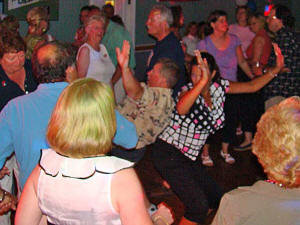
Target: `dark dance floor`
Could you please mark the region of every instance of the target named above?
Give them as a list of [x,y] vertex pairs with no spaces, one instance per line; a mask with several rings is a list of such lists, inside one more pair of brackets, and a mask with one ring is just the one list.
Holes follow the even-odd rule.
[[[229,151],[236,160],[235,164],[231,165],[227,164],[220,156],[221,142],[218,133],[214,138],[214,145],[211,146],[210,155],[214,162],[214,167],[207,167],[208,172],[215,178],[218,183],[225,191],[229,191],[239,186],[252,185],[256,180],[265,178],[263,171],[256,158],[251,151],[237,152],[230,147]],[[137,172],[145,189],[147,195],[152,203],[157,204],[164,200],[172,209],[175,214],[175,225],[178,223],[183,214],[183,205],[174,193],[170,190],[168,190],[162,186],[162,179],[156,171],[151,160],[151,150],[152,146],[149,146],[147,150],[146,154],[136,167]],[[215,211],[209,215],[205,224],[210,224],[215,213]],[[236,139],[236,144],[240,143],[242,136]],[[201,163],[200,159],[198,163]]]

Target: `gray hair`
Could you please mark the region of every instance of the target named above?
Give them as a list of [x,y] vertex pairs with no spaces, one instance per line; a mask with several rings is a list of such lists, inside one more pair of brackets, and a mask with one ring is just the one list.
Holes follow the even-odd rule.
[[167,58],[161,58],[155,63],[158,64],[160,63],[162,66],[160,71],[162,76],[166,79],[168,87],[171,88],[172,88],[175,86],[179,79],[180,75],[180,69],[179,67],[174,60]]
[[87,18],[87,19],[84,24],[85,29],[88,25],[89,25],[94,21],[98,21],[103,23],[105,26],[106,22],[106,17],[102,12],[96,15],[93,15]]
[[156,10],[160,12],[160,17],[167,22],[170,27],[173,23],[173,16],[171,10],[167,7],[163,5],[154,5],[151,10],[151,11]]

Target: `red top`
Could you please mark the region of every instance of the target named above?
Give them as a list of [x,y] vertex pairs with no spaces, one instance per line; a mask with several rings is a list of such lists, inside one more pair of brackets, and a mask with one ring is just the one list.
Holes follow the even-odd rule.
[[265,43],[263,47],[263,51],[259,62],[263,67],[268,63],[268,61],[272,48],[272,43],[270,38],[265,30],[266,29],[261,29],[256,35],[254,38],[246,51],[247,58],[250,59],[253,57],[253,49],[255,40],[259,37],[263,37],[265,41]]

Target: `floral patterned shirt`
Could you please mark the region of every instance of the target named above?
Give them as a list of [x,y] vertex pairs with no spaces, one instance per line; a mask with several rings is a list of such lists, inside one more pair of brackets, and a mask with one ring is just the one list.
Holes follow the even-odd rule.
[[122,115],[135,124],[139,138],[136,148],[139,149],[154,142],[155,142],[156,138],[164,129],[170,122],[172,112],[175,106],[174,101],[172,97],[172,90],[167,88],[152,87],[148,87],[145,83],[141,83],[144,89],[144,93],[139,101],[135,101],[127,96],[122,103],[118,105],[118,110]]

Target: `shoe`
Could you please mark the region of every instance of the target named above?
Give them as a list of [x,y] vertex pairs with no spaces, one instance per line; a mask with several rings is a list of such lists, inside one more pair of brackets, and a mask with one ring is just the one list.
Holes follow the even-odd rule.
[[210,167],[214,165],[213,161],[212,160],[208,154],[207,156],[201,155],[202,163],[203,165],[208,166]]
[[250,143],[244,146],[238,146],[234,147],[234,150],[237,151],[244,151],[251,150],[252,146],[252,143]]
[[150,205],[148,209],[148,213],[151,217],[158,209],[157,206],[151,203],[150,204]]
[[235,159],[228,153],[224,153],[221,149],[220,156],[221,154],[222,158],[224,158],[226,163],[231,164],[235,163]]

